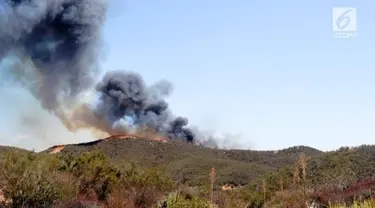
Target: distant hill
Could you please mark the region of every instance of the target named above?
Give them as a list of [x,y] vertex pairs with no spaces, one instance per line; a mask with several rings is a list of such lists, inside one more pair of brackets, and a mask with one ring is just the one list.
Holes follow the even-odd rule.
[[310,157],[317,157],[325,153],[316,149],[304,146],[293,147],[277,151],[234,150],[228,150],[214,149],[179,141],[153,141],[141,138],[127,137],[120,137],[73,145],[68,145],[63,147],[59,146],[53,147],[44,152],[52,152],[57,149],[60,150],[60,154],[77,154],[94,149],[102,151],[114,162],[126,164],[133,163],[138,166],[149,167],[155,165],[164,167],[168,171],[174,176],[180,175],[183,182],[192,185],[199,185],[206,181],[211,167],[216,167],[218,185],[222,185],[226,184],[241,185],[247,184],[251,181],[262,176],[266,173],[275,171],[281,168],[285,168],[294,164],[300,154],[303,153]]
[[15,147],[9,146],[1,146],[0,144],[0,154],[4,153],[2,152],[13,151],[22,151],[27,152],[28,150],[23,149]]
[[[208,177],[211,168],[215,166],[217,185],[221,186],[226,184],[237,185],[246,185],[252,183],[257,183],[262,179],[267,178],[277,186],[277,181],[280,174],[284,174],[285,177],[292,177],[293,168],[302,152],[308,157],[308,172],[310,183],[317,184],[339,183],[346,184],[374,175],[375,159],[375,146],[369,145],[364,145],[352,148],[343,147],[335,151],[325,152],[306,146],[297,146],[275,151],[237,150],[230,150],[214,149],[180,141],[168,141],[162,140],[156,141],[134,136],[115,136],[109,138],[87,143],[55,146],[43,151],[43,153],[70,154],[77,155],[87,151],[96,150],[102,151],[109,157],[111,161],[118,164],[127,165],[133,164],[139,167],[143,167],[147,168],[155,166],[162,167],[174,177],[180,177],[181,181],[189,185],[201,185],[207,182]],[[10,149],[20,151],[20,149],[11,147],[0,147],[0,154],[5,150]],[[288,181],[286,178],[285,183],[290,183],[291,179]]]

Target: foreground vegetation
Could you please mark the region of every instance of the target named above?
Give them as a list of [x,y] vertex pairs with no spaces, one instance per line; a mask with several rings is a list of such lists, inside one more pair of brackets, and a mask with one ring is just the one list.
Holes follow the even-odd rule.
[[[345,207],[375,207],[375,179],[373,173],[375,150],[374,146],[363,146],[355,148],[342,148],[336,151],[326,153],[307,147],[295,147],[277,152],[265,151],[214,150],[183,143],[162,143],[146,141],[124,140],[115,140],[100,143],[70,146],[57,154],[49,154],[48,151],[37,153],[11,148],[0,148],[0,189],[3,196],[1,200],[1,207],[44,207],[67,208],[72,207],[141,208],[167,207],[172,208],[203,208],[215,206],[224,208],[265,207],[275,208],[322,207],[340,208]],[[223,190],[224,185],[232,186],[232,190]]]

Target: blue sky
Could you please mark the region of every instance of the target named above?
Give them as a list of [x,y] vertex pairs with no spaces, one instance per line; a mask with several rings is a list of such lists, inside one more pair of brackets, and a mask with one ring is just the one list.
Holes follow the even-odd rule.
[[[171,107],[176,115],[187,116],[192,124],[204,130],[226,133],[241,134],[237,142],[241,148],[266,149],[278,149],[296,145],[307,145],[324,150],[335,149],[339,147],[373,143],[375,136],[375,40],[375,1],[365,0],[355,1],[341,0],[289,1],[211,0],[142,0],[117,0],[112,2],[104,36],[106,43],[104,69],[110,70],[121,69],[139,72],[149,84],[161,79],[167,79],[174,83],[174,93],[169,99]],[[353,7],[357,8],[357,37],[353,39],[334,39],[332,29],[332,7]]]
[[[174,92],[170,99],[170,104],[176,114],[188,116],[191,122],[204,129],[241,134],[240,143],[243,147],[262,149],[276,149],[301,144],[323,149],[334,149],[344,145],[358,145],[375,141],[375,23],[375,2],[369,0],[363,1],[333,0],[300,1],[294,0],[283,1],[215,0],[193,0],[185,1],[165,0],[128,1],[112,3],[112,11],[105,30],[108,51],[105,69],[122,69],[140,72],[150,84],[159,79],[167,78],[174,83]],[[357,11],[357,37],[353,39],[333,39],[332,22],[332,7],[355,7]]]

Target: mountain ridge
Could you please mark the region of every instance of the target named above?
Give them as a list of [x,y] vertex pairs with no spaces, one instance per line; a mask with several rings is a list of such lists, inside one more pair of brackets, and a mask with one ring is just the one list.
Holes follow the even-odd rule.
[[[206,147],[182,141],[167,140],[154,140],[132,135],[118,135],[90,142],[64,145],[62,149],[60,144],[42,151],[45,153],[54,153],[78,155],[84,152],[95,150],[105,153],[114,163],[135,164],[142,167],[159,166],[163,167],[174,176],[181,170],[185,181],[193,185],[201,184],[206,178],[207,173],[211,167],[215,167],[219,173],[218,180],[220,185],[225,184],[246,185],[250,181],[259,177],[267,173],[276,171],[281,168],[285,168],[294,164],[297,160],[300,154],[304,153],[309,157],[315,157],[326,153],[317,149],[301,145],[278,150],[261,150],[219,149]],[[57,147],[60,151],[55,151]]]
[[[326,177],[332,173],[337,176],[348,174],[348,180],[354,180],[367,177],[372,174],[371,167],[375,166],[375,145],[362,145],[354,147],[342,147],[336,150],[330,151],[323,151],[307,146],[302,145],[276,150],[255,150],[225,149],[211,148],[176,140],[156,140],[141,136],[133,135],[115,135],[106,138],[93,141],[74,144],[60,145],[56,145],[38,153],[52,153],[62,155],[79,155],[85,152],[95,151],[99,151],[107,155],[111,162],[118,164],[132,165],[133,164],[138,167],[147,168],[156,166],[164,169],[174,177],[179,174],[183,174],[183,181],[190,185],[200,185],[206,181],[208,173],[213,166],[218,173],[217,180],[219,185],[231,184],[236,185],[246,185],[253,181],[257,181],[267,175],[271,176],[284,171],[289,176],[302,153],[310,160],[308,166],[310,174],[315,176],[317,181],[329,181]],[[0,147],[0,153],[5,149],[9,149],[14,147]],[[19,151],[23,149],[14,148]]]

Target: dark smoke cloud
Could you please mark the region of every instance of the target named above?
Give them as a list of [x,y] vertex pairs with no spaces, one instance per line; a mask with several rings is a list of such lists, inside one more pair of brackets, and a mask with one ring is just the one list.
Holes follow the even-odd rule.
[[60,100],[72,99],[81,91],[88,88],[93,83],[93,77],[98,70],[97,66],[98,48],[100,42],[100,30],[106,14],[107,6],[107,0],[0,0],[0,59],[7,56],[8,51],[16,51],[18,55],[21,59],[31,59],[33,63],[32,67],[38,70],[41,74],[42,79],[38,91],[38,97],[45,108],[52,110],[58,108]]
[[141,128],[152,129],[159,133],[169,137],[171,139],[179,138],[192,142],[195,136],[192,130],[186,127],[189,121],[185,118],[181,117],[174,118],[168,108],[168,104],[163,98],[171,92],[171,87],[170,83],[164,82],[160,82],[148,88],[139,74],[122,71],[113,71],[106,74],[101,82],[96,87],[97,91],[100,92],[100,103],[97,109],[97,111],[100,115],[105,117],[109,124],[116,127],[116,123],[127,117],[129,124],[124,126],[133,126],[136,128]]
[[[70,130],[91,127],[110,133],[125,133],[145,129],[151,129],[162,135],[171,139],[182,139],[190,142],[194,140],[195,135],[191,129],[187,128],[188,120],[182,117],[175,117],[169,110],[165,97],[171,94],[172,86],[170,82],[164,80],[150,86],[146,85],[139,74],[121,71],[108,72],[99,83],[95,85],[94,78],[98,71],[98,61],[101,43],[101,29],[106,16],[107,8],[107,0],[0,0],[0,60],[17,56],[22,62],[12,71],[18,77],[23,75],[34,82],[37,78],[38,84],[30,91],[41,103],[42,107],[57,115]],[[93,88],[99,96],[96,107],[78,107],[78,112],[67,114],[65,110],[76,106],[80,98],[79,94]],[[30,70],[35,70],[38,75],[28,76]]]

